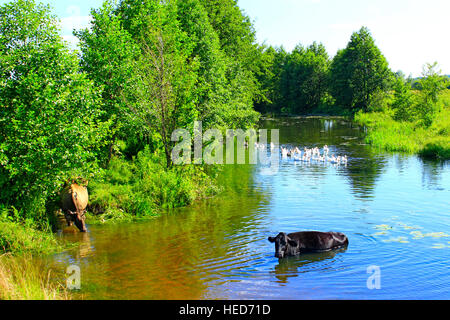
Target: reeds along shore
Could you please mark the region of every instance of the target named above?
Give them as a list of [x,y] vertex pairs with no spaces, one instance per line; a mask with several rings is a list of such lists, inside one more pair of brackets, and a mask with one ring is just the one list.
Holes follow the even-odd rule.
[[62,283],[57,281],[55,272],[46,265],[42,261],[34,259],[32,255],[24,255],[14,256],[10,254],[4,254],[0,256],[0,300],[70,300],[70,294]]

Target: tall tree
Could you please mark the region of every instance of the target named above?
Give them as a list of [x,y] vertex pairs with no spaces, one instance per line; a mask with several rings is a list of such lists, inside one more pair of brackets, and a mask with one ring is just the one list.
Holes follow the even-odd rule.
[[221,47],[229,61],[228,63],[232,66],[227,73],[227,77],[239,94],[248,99],[243,104],[252,104],[254,100],[260,99],[261,92],[260,85],[256,79],[256,75],[258,72],[258,64],[254,63],[259,59],[260,52],[259,47],[256,41],[256,34],[250,19],[239,7],[236,0],[200,0],[207,12],[210,22],[212,26],[218,35]]
[[203,128],[218,127],[245,127],[254,122],[255,114],[252,109],[252,96],[245,84],[247,80],[241,81],[239,74],[232,72],[235,68],[233,59],[229,58],[221,48],[220,40],[209,19],[208,13],[204,7],[201,0],[186,0],[177,2],[180,27],[188,36],[194,47],[189,59],[198,61],[199,67],[197,71],[198,77],[195,87],[198,95],[197,102],[198,115],[203,124]]
[[77,56],[68,49],[60,34],[56,18],[50,14],[48,6],[36,5],[32,0],[17,0],[0,7],[0,174],[1,202],[15,206],[32,215],[45,213],[46,200],[55,194],[64,182],[74,177],[81,176],[88,178],[98,170],[98,161],[100,149],[107,140],[109,123],[101,121],[101,99],[92,82],[80,71]]
[[143,125],[149,130],[157,132],[160,138],[168,167],[172,165],[171,156],[172,145],[171,138],[172,132],[178,128],[187,127],[198,117],[196,108],[197,96],[194,86],[197,80],[198,62],[194,59],[190,59],[195,44],[181,28],[177,19],[178,9],[175,1],[169,1],[165,3],[158,3],[145,15],[136,15],[134,23],[140,25],[139,34],[135,34],[140,50],[140,56],[133,67],[134,75],[130,86],[123,95],[131,112],[131,117]]
[[140,48],[130,34],[123,28],[121,20],[115,13],[115,0],[106,0],[100,8],[91,10],[91,28],[74,32],[80,41],[81,54],[81,67],[98,88],[102,88],[103,108],[103,118],[113,122],[114,137],[106,150],[110,158],[116,139],[133,136],[139,136],[142,132],[142,126],[138,123],[130,120],[127,111],[128,109],[122,98],[124,91],[130,86],[134,74],[133,65],[140,55]]
[[394,93],[393,96],[392,108],[394,109],[394,116],[395,120],[402,121],[408,121],[412,120],[414,107],[415,106],[414,95],[411,90],[411,82],[405,79],[403,74],[398,74],[393,86]]
[[438,102],[440,93],[449,86],[449,80],[447,76],[442,75],[440,70],[438,68],[438,63],[436,62],[432,64],[426,64],[423,68],[422,77],[419,81],[420,93],[420,98],[419,102],[417,106],[420,117],[424,125],[428,127],[432,124],[436,114],[438,111],[438,107],[437,102]]
[[333,60],[331,67],[331,73],[330,85],[332,93],[338,104],[354,111],[361,109],[367,111],[371,104],[375,95],[388,89],[392,81],[393,77],[388,65],[387,61],[377,46],[369,31],[366,27],[362,27],[358,32],[353,33],[350,41],[345,49],[339,51]]
[[287,112],[291,113],[302,114],[310,112],[320,106],[324,101],[327,91],[327,81],[329,65],[329,58],[324,46],[321,44],[314,43],[306,48],[299,44],[295,48],[290,54],[288,54],[282,63],[282,68],[280,76],[280,86],[279,90],[282,96],[282,106]]

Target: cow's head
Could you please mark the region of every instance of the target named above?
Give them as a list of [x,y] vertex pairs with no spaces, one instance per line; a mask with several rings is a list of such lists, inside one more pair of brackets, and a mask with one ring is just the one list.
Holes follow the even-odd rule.
[[75,219],[75,224],[80,231],[83,232],[87,232],[85,221],[86,217],[84,212],[80,213],[77,213]]
[[281,258],[285,257],[290,247],[296,247],[298,246],[297,242],[291,239],[286,235],[288,234],[281,232],[283,233],[279,233],[276,237],[270,237],[269,236],[268,241],[272,243],[275,243],[275,257],[280,258]]
[[84,212],[81,212],[81,213],[69,211],[65,216],[69,226],[70,226],[72,222],[74,222],[76,227],[82,232],[87,232],[85,221],[86,217]]

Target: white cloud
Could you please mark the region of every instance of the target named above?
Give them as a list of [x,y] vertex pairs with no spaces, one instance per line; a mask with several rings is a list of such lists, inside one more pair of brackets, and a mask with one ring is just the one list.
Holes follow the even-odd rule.
[[71,48],[75,49],[77,46],[79,41],[73,34],[73,29],[78,30],[88,28],[91,20],[91,16],[81,15],[81,11],[80,7],[76,6],[69,6],[66,10],[67,16],[61,18],[60,23],[63,39],[68,42]]

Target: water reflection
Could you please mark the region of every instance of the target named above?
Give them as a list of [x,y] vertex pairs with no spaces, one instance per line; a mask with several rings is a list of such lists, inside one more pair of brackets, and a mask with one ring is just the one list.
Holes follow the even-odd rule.
[[441,182],[442,178],[442,174],[448,166],[450,162],[443,162],[435,160],[423,160],[422,171],[422,183],[424,187],[437,189],[438,190],[446,190],[442,186]]
[[334,259],[338,254],[343,253],[348,249],[346,248],[342,248],[340,249],[326,252],[318,253],[314,253],[304,254],[299,256],[289,257],[283,259],[279,259],[278,263],[270,273],[275,275],[279,283],[286,284],[288,283],[290,278],[298,277],[299,274],[313,271],[315,269],[326,270],[329,268],[333,268]]
[[[427,237],[416,239],[419,231],[424,234],[437,235],[450,234],[450,220],[448,207],[450,175],[449,164],[429,162],[413,156],[382,153],[364,144],[363,131],[341,118],[282,118],[262,121],[261,127],[268,129],[280,129],[280,144],[302,147],[329,146],[331,153],[349,155],[348,167],[316,163],[299,163],[285,159],[281,160],[278,173],[270,176],[260,174],[260,167],[251,165],[223,165],[219,171],[219,180],[225,188],[219,197],[199,202],[190,207],[165,212],[161,217],[149,222],[100,226],[88,225],[89,233],[60,235],[66,240],[79,242],[79,247],[53,258],[62,271],[71,263],[81,267],[83,297],[90,299],[213,299],[342,298],[449,298],[450,277],[447,262],[450,257],[447,237]],[[273,245],[267,241],[267,237],[282,232],[294,232],[303,230],[338,231],[347,234],[351,242],[347,249],[316,254],[311,254],[279,260],[273,257]],[[367,270],[368,265],[380,265],[383,269],[383,290],[375,292],[366,290]],[[393,239],[405,239],[408,241],[390,241]]]
[[374,190],[378,180],[387,162],[384,156],[375,156],[368,153],[362,153],[365,157],[352,161],[351,165],[347,167],[344,173],[348,178],[354,193],[359,199],[370,199],[374,197]]
[[295,164],[302,173],[306,170],[315,174],[319,177],[323,176],[327,171],[330,166],[339,170],[339,174],[347,177],[354,193],[358,198],[367,200],[373,198],[373,191],[379,177],[382,173],[387,161],[385,155],[374,152],[371,147],[363,144],[364,139],[364,135],[362,131],[350,121],[346,121],[341,118],[334,118],[328,119],[311,117],[313,118],[299,118],[291,120],[291,126],[284,125],[290,120],[284,119],[263,121],[262,126],[265,128],[275,129],[276,128],[280,129],[280,143],[291,147],[295,146],[312,148],[317,147],[321,148],[325,145],[330,146],[330,154],[341,155],[347,154],[349,158],[349,165],[345,166],[339,166],[321,163],[305,164]]

